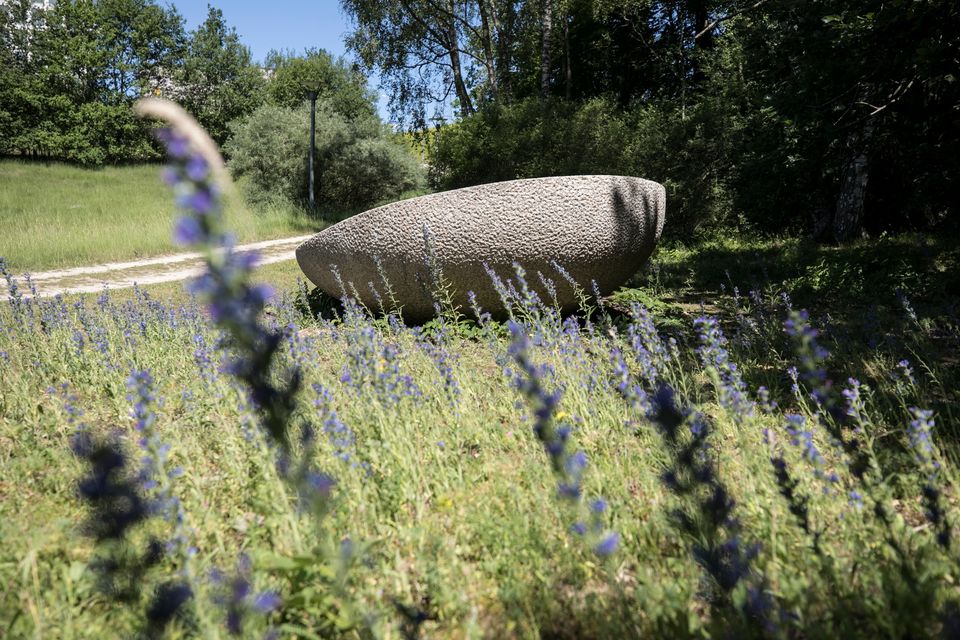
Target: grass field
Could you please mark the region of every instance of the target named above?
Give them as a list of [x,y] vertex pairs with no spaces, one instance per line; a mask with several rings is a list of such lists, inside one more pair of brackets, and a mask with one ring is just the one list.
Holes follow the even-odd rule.
[[[31,163],[13,160],[0,160],[0,253],[16,272],[85,265],[171,253],[177,250],[171,240],[171,229],[175,214],[167,188],[159,179],[161,165],[142,165],[86,169],[68,165]],[[231,193],[226,201],[226,214],[240,242],[270,239],[311,233],[321,228],[321,223],[292,208],[255,211],[244,204],[239,193]]]
[[[274,301],[264,320],[286,331],[276,374],[298,366],[304,375],[295,422],[314,425],[317,441],[308,461],[337,480],[319,521],[277,472],[276,457],[236,379],[219,369],[218,333],[174,284],[98,297],[6,305],[2,309],[0,411],[0,626],[7,637],[133,637],[140,628],[155,586],[188,574],[195,604],[166,630],[167,637],[227,636],[229,611],[242,613],[242,636],[259,637],[270,627],[285,637],[402,637],[406,610],[426,637],[941,637],[950,629],[960,597],[957,580],[958,341],[956,247],[935,238],[905,235],[834,250],[799,241],[720,240],[693,247],[667,246],[592,322],[561,325],[547,307],[517,308],[539,383],[563,397],[545,413],[547,427],[570,430],[561,458],[581,449],[589,460],[580,480],[583,500],[559,499],[557,482],[570,480],[566,462],[559,477],[531,428],[542,397],[520,392],[530,382],[504,325],[464,323],[414,329],[353,313],[335,322],[310,318],[294,301],[295,264],[272,265],[257,273],[289,294]],[[118,604],[98,580],[109,545],[94,545],[82,528],[91,513],[77,497],[77,485],[90,468],[69,452],[75,431],[120,437],[134,473],[142,466],[136,413],[154,415],[150,437],[170,447],[166,466],[184,472],[139,488],[148,498],[168,489],[184,508],[183,522],[154,517],[129,537],[138,550],[150,535],[189,542],[195,556],[175,544],[140,580],[144,591]],[[667,382],[690,413],[672,440],[656,389]],[[809,306],[820,337],[800,328],[796,339],[783,330],[790,307]],[[128,383],[131,372],[147,370],[155,380],[145,400]],[[210,575],[215,567],[251,592],[238,600]],[[254,593],[278,595],[280,604],[258,613]],[[615,551],[594,552],[612,531],[620,537]],[[634,302],[646,304],[656,331],[642,312],[618,313]],[[601,495],[607,506],[591,513],[591,500]],[[720,486],[735,502],[712,500]],[[799,367],[796,391],[787,369]],[[694,320],[713,315],[719,324]]]

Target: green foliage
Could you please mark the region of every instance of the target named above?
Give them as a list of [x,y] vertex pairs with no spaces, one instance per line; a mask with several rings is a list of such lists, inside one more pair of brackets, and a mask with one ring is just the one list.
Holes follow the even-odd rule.
[[[744,147],[746,162],[739,162],[738,190],[752,199],[770,198],[750,208],[758,218],[772,199],[789,211],[803,210],[830,226],[836,213],[837,192],[843,193],[846,168],[861,153],[868,163],[869,178],[865,200],[865,229],[874,232],[956,224],[959,182],[947,176],[958,176],[956,112],[960,89],[950,57],[959,45],[960,7],[955,3],[852,2],[848,0],[832,0],[798,13],[792,4],[770,3],[756,18],[735,22],[723,39],[743,52],[736,72],[749,80],[742,94],[753,108],[742,111],[751,134]],[[732,68],[723,74],[733,78]]]
[[362,117],[367,118],[375,115],[375,94],[366,86],[366,78],[341,60],[335,60],[323,49],[307,49],[302,56],[289,52],[270,51],[264,65],[271,73],[266,90],[269,101],[279,106],[291,109],[302,108],[305,101],[307,84],[312,84],[333,110],[350,119]]
[[669,107],[651,105],[624,112],[609,98],[596,98],[580,103],[556,100],[545,104],[533,97],[507,106],[493,105],[460,122],[438,128],[429,143],[431,181],[436,189],[450,189],[484,182],[556,175],[589,174],[636,175],[659,181],[666,185],[669,207],[667,234],[682,238],[702,227],[722,222],[729,213],[729,197],[720,178],[725,140],[724,136],[708,136],[704,131],[721,131],[722,117],[708,108],[698,109],[685,120]]
[[218,142],[225,141],[228,121],[246,114],[263,101],[264,74],[252,63],[249,51],[226,24],[220,11],[212,8],[205,22],[191,34],[185,34],[182,17],[171,6],[162,6],[154,0],[63,0],[48,10],[33,8],[28,0],[0,3],[0,134],[0,154],[53,158],[91,165],[158,158],[147,124],[133,115],[132,102],[145,95],[160,95],[179,101],[197,117]]
[[[251,634],[269,625],[295,637],[343,637],[396,635],[398,602],[424,609],[422,633],[435,637],[722,637],[732,627],[763,635],[755,620],[735,617],[690,549],[703,541],[681,533],[676,514],[692,514],[709,495],[698,493],[681,500],[664,483],[664,472],[694,435],[681,428],[675,448],[664,443],[655,424],[625,404],[611,381],[610,349],[619,348],[633,376],[643,369],[624,326],[581,328],[576,343],[550,332],[529,351],[550,389],[564,389],[552,417],[569,422],[588,459],[583,492],[604,494],[610,526],[621,534],[621,550],[603,564],[572,534],[544,453],[517,403],[522,397],[502,371],[507,345],[500,326],[475,327],[472,336],[436,322],[425,330],[441,336],[462,395],[454,406],[443,392],[444,379],[411,332],[378,319],[336,324],[305,319],[283,296],[267,312],[281,326],[292,326],[281,348],[285,364],[299,364],[305,377],[296,412],[317,425],[312,461],[339,480],[322,531],[281,491],[274,452],[246,425],[256,420],[242,391],[215,366],[224,354],[215,331],[181,292],[172,307],[155,289],[64,300],[2,305],[0,351],[6,374],[0,389],[0,446],[5,464],[0,503],[0,624],[11,637],[65,635],[80,638],[136,635],[137,611],[111,607],[97,591],[90,542],[83,537],[75,484],[85,471],[67,448],[77,420],[94,434],[118,433],[132,453],[138,442],[124,385],[128,363],[150,370],[157,382],[156,431],[170,445],[169,464],[185,471],[174,485],[196,553],[197,618],[213,630],[224,618],[212,602],[211,568],[230,571],[237,553],[251,556],[250,591],[277,591],[283,609],[246,627]],[[666,246],[626,299],[663,303],[652,313],[662,331],[668,313],[677,350],[658,361],[659,373],[710,426],[708,453],[694,459],[711,463],[730,494],[743,548],[761,544],[750,571],[767,579],[763,594],[773,600],[781,637],[944,637],[957,602],[955,530],[951,551],[939,546],[923,500],[932,461],[953,519],[958,441],[955,290],[946,286],[959,251],[946,239],[906,236],[833,249],[798,240],[716,239],[696,246]],[[806,393],[793,394],[785,368],[802,363],[783,331],[784,292],[796,299],[825,273],[858,273],[894,286],[902,265],[881,259],[899,248],[916,281],[931,280],[925,289],[910,292],[921,322],[909,325],[887,285],[843,298],[847,280],[807,294],[831,357],[824,364],[838,389],[856,375],[864,403],[857,432],[880,470],[867,492],[848,466],[849,458],[817,420],[819,409]],[[729,359],[747,383],[751,400],[762,383],[780,405],[742,416],[721,403],[719,371],[701,363],[690,321],[704,310],[719,315]],[[393,348],[392,361],[424,394],[389,404],[343,380],[344,365],[356,363],[359,334],[361,328]],[[347,462],[324,430],[310,386],[317,382],[330,392],[329,406],[352,435]],[[931,459],[920,465],[911,446],[911,405],[935,409]],[[806,532],[783,495],[770,457],[781,457],[809,514]],[[814,462],[787,430],[787,415],[804,415],[822,462]],[[859,306],[872,300],[886,307],[875,326]],[[176,621],[169,636],[197,635],[196,627]],[[741,589],[730,596],[737,609],[756,594]],[[912,361],[911,380],[895,364],[903,357]],[[171,524],[158,521],[150,534],[167,535]],[[383,372],[384,361],[369,360],[370,376]],[[810,264],[816,274],[794,283]],[[817,470],[838,474],[829,484]]]
[[[366,206],[423,186],[424,182],[422,171],[408,149],[381,126],[378,119],[372,116],[349,119],[339,113],[325,100],[318,100],[316,117],[316,152],[315,173],[317,201],[329,209],[344,211]],[[308,200],[307,166],[309,139],[309,109],[263,105],[246,118],[232,124],[232,138],[224,148],[230,158],[229,167],[234,174],[247,180],[247,194],[254,203],[283,202],[302,204]]]
[[116,0],[94,3],[87,0],[58,1],[52,10],[27,9],[32,3],[20,0],[0,5],[0,121],[9,135],[0,136],[0,153],[52,157],[93,165],[124,160],[139,160],[157,157],[148,137],[149,127],[134,116],[129,106],[134,99],[160,86],[179,62],[184,46],[182,19],[174,10],[156,5],[152,0]]
[[245,192],[253,203],[276,201],[300,202],[306,194],[306,173],[309,124],[308,115],[302,108],[296,110],[270,105],[262,105],[246,118],[231,123],[232,136],[223,149],[230,159],[229,166],[234,175],[247,177]]
[[382,134],[376,137],[358,137],[338,153],[332,154],[322,172],[322,196],[332,207],[352,209],[361,208],[389,199],[394,199],[411,190],[422,190],[425,185],[423,171],[417,160],[406,147],[392,138],[390,134]]
[[173,82],[170,90],[164,93],[178,102],[197,119],[215,141],[221,144],[227,139],[230,122],[249,113],[261,103],[265,81],[261,70],[252,63],[249,48],[242,44],[235,30],[227,26],[221,10],[209,6],[208,16],[198,29],[191,33],[190,41],[182,65],[182,71]]
[[[684,237],[703,228],[735,228],[769,233],[802,232],[846,243],[865,233],[935,228],[956,231],[960,193],[956,109],[960,96],[954,52],[960,45],[960,7],[957,3],[827,0],[810,7],[791,1],[751,5],[725,0],[685,0],[675,3],[628,0],[575,0],[540,4],[459,0],[450,4],[458,18],[434,4],[345,0],[343,4],[358,20],[349,45],[366,64],[379,69],[395,92],[391,102],[424,129],[425,112],[440,89],[452,95],[451,41],[469,58],[462,76],[476,109],[463,110],[456,122],[440,127],[429,153],[435,184],[445,188],[505,179],[602,170],[657,179],[667,185],[670,204],[666,233]],[[451,27],[449,38],[437,37],[444,26]],[[424,34],[424,20],[435,29]],[[484,8],[492,20],[484,27]]]

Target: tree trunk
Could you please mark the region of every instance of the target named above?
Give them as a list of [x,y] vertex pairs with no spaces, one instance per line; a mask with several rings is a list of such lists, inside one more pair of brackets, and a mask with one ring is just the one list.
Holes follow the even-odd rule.
[[551,54],[553,18],[553,0],[543,0],[542,13],[541,17],[542,29],[541,68],[540,91],[542,99],[548,98],[550,86],[549,84],[551,67],[552,65]]
[[465,117],[471,115],[474,111],[470,96],[463,79],[462,70],[459,53],[459,39],[454,18],[455,14],[455,6],[453,0],[450,0],[449,5],[450,16],[447,21],[448,50],[450,58],[455,88],[460,104],[461,117]]
[[[508,2],[499,7],[495,4],[489,5],[492,10],[490,16],[496,36],[496,74],[498,78],[498,86],[502,101],[509,101],[512,96],[511,67],[511,56],[512,34],[515,20],[513,3]],[[502,9],[503,15],[498,12]]]
[[[708,24],[709,18],[709,13],[706,0],[694,0],[691,4],[691,10],[693,14],[694,26],[693,24],[694,34],[698,34],[704,31]],[[695,46],[704,49],[712,49],[714,45],[714,41],[712,31],[708,31],[695,40]]]
[[851,134],[850,147],[850,155],[845,167],[831,225],[832,237],[837,242],[843,242],[861,237],[863,230],[863,222],[864,206],[869,175],[869,164],[866,146],[873,130],[869,125],[864,127],[862,135]]
[[565,96],[567,100],[571,100],[572,90],[572,76],[571,55],[570,48],[569,29],[570,17],[564,17],[564,34],[565,56]]
[[485,66],[491,95],[494,101],[499,100],[499,88],[493,51],[493,47],[492,34],[490,26],[490,19],[488,11],[487,0],[478,0],[478,7],[481,20],[481,31],[483,42],[482,42]]
[[[705,75],[703,68],[702,52],[711,50],[714,45],[712,32],[708,31],[694,41],[694,50],[692,58],[692,83],[698,87],[705,81]],[[690,6],[693,16],[693,33],[697,34],[702,32],[708,24],[709,14],[706,0],[693,0]]]

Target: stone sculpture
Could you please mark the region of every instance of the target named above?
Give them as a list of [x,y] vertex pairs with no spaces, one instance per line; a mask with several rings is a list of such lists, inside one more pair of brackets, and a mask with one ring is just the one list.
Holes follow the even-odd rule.
[[602,294],[610,293],[627,281],[651,254],[664,226],[665,192],[663,185],[641,178],[600,175],[587,175],[505,181],[437,193],[385,205],[344,220],[316,234],[295,250],[300,268],[311,281],[330,295],[341,298],[344,287],[374,312],[381,309],[373,288],[385,299],[387,291],[380,274],[386,275],[406,321],[421,321],[434,315],[427,247],[454,294],[453,300],[467,312],[467,291],[473,291],[480,306],[496,315],[503,313],[503,304],[485,264],[505,282],[514,277],[514,262],[523,266],[529,283],[546,303],[552,301],[537,272],[554,282],[557,302],[565,311],[577,307],[575,289],[555,267],[559,266],[589,293],[594,280]]

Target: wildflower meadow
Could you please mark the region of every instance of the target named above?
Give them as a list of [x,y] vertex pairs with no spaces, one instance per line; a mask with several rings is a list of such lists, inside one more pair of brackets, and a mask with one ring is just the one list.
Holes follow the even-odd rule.
[[[783,291],[764,285],[678,322],[637,301],[616,304],[593,294],[592,283],[577,283],[582,308],[567,317],[550,301],[551,274],[494,273],[507,315],[451,306],[440,268],[432,264],[437,319],[410,327],[391,300],[389,279],[361,284],[342,272],[343,299],[323,301],[306,287],[276,292],[253,281],[253,259],[236,253],[221,215],[216,156],[200,131],[175,114],[160,136],[170,159],[164,176],[182,214],[173,232],[177,242],[207,255],[205,273],[191,283],[188,301],[169,303],[138,287],[132,295],[38,298],[3,266],[10,300],[0,307],[0,585],[0,638],[192,637],[359,638],[471,637],[670,638],[959,637],[956,438],[960,435],[952,361],[937,350],[957,340],[957,325],[917,316],[907,291],[889,328],[843,326],[796,307]],[[360,307],[349,290],[363,286],[379,292],[380,309]]]

